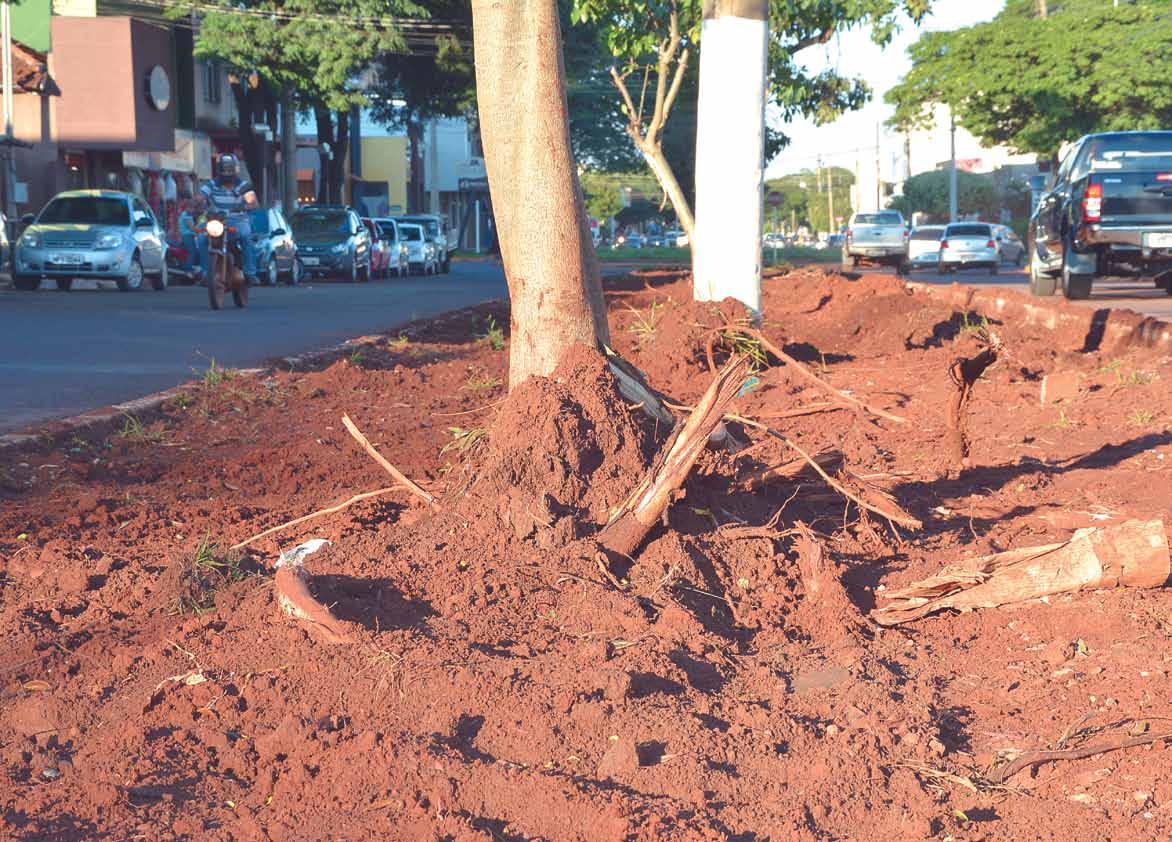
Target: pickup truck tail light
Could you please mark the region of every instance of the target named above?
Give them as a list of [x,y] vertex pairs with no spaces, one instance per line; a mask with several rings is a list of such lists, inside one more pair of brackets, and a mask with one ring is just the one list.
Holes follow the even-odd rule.
[[944,250],[949,248],[949,242],[946,240],[942,240],[940,243],[940,250]]
[[1160,173],[1156,177],[1157,182],[1172,182],[1172,173]]
[[850,228],[846,231],[845,240],[848,245],[849,245],[853,239],[853,232]]
[[1085,222],[1097,222],[1101,220],[1102,204],[1102,185],[1097,183],[1092,183],[1087,186],[1086,192],[1082,201],[1083,217]]
[[990,248],[991,249],[996,248],[996,243],[993,239],[989,239],[986,244],[986,248]]

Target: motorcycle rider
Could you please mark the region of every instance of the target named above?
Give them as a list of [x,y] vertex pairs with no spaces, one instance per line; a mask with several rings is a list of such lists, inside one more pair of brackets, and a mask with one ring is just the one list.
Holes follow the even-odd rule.
[[[220,211],[229,215],[229,224],[237,230],[228,236],[230,242],[240,241],[244,275],[249,283],[256,282],[256,257],[251,235],[251,221],[249,211],[259,206],[256,192],[250,182],[239,177],[239,161],[233,154],[225,153],[220,156],[217,162],[215,178],[200,186],[200,195],[208,211]],[[199,248],[202,267],[210,267],[207,234],[200,236]]]

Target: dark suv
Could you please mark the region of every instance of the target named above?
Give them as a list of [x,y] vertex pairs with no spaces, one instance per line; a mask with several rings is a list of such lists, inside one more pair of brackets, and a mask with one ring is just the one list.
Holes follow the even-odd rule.
[[321,276],[331,275],[340,276],[351,282],[371,280],[371,242],[369,233],[354,210],[346,206],[313,204],[301,207],[292,217],[291,223],[297,246],[298,256],[307,274]]
[[1156,284],[1172,295],[1172,131],[1105,132],[1084,137],[1072,146],[1060,164],[1031,219],[1029,228],[1030,288],[1035,295],[1051,295],[1059,284],[1068,299],[1088,298],[1096,277],[1154,275]]

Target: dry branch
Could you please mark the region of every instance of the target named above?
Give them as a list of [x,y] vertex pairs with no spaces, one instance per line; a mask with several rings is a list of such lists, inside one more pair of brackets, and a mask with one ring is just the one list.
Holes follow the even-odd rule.
[[393,486],[381,488],[376,490],[355,495],[342,503],[316,511],[289,521],[284,522],[261,532],[233,545],[230,549],[240,549],[262,538],[325,515],[335,513],[363,500],[397,491],[407,490],[401,486]]
[[735,356],[718,374],[686,421],[678,426],[652,467],[599,535],[598,544],[610,554],[629,557],[636,551],[648,532],[666,510],[673,492],[682,485],[712,431],[722,418],[726,407],[741,389],[749,359]]
[[853,493],[827,473],[814,457],[785,435],[758,421],[733,414],[726,414],[726,418],[760,430],[781,441],[796,452],[824,481],[840,494],[854,502],[861,507],[891,521],[912,529],[920,529],[923,523],[901,509],[889,495],[872,488],[872,494],[880,498],[880,502],[869,501],[860,495]]
[[1002,784],[1020,771],[1047,763],[1062,761],[1083,759],[1118,750],[1150,744],[1162,740],[1172,740],[1172,733],[1159,733],[1140,736],[1113,743],[1091,745],[1073,749],[1057,750],[1042,750],[1026,752],[1004,766],[991,770],[987,777],[988,781],[994,784]]
[[358,429],[347,415],[343,414],[341,421],[348,431],[370,456],[391,476],[406,489],[434,507],[438,507],[438,503],[432,495],[405,476],[378,452],[368,440]]
[[914,620],[943,609],[967,610],[994,607],[1057,594],[1120,586],[1151,588],[1167,585],[1171,574],[1167,536],[1161,519],[1147,521],[1131,520],[1118,525],[1078,530],[1069,541],[1009,551],[976,558],[899,590],[886,593],[889,603],[871,613],[872,618],[881,625],[894,625]]
[[[751,489],[756,490],[771,482],[795,480],[811,469],[806,459],[799,457],[778,465],[765,468],[751,474],[745,478],[746,485]],[[812,460],[828,472],[838,469],[843,461],[843,454],[839,451],[822,451],[812,455]]]
[[736,326],[733,330],[756,339],[766,351],[792,368],[804,379],[831,395],[835,400],[873,415],[897,423],[905,423],[906,419],[873,406],[841,391],[820,378],[797,360],[786,353],[757,330],[746,326]]

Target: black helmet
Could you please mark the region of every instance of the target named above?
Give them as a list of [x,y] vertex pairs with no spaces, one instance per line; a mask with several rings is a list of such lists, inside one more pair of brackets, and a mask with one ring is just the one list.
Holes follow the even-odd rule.
[[225,153],[219,157],[218,164],[218,175],[222,178],[229,178],[234,179],[237,177],[239,168],[237,159],[234,155]]

